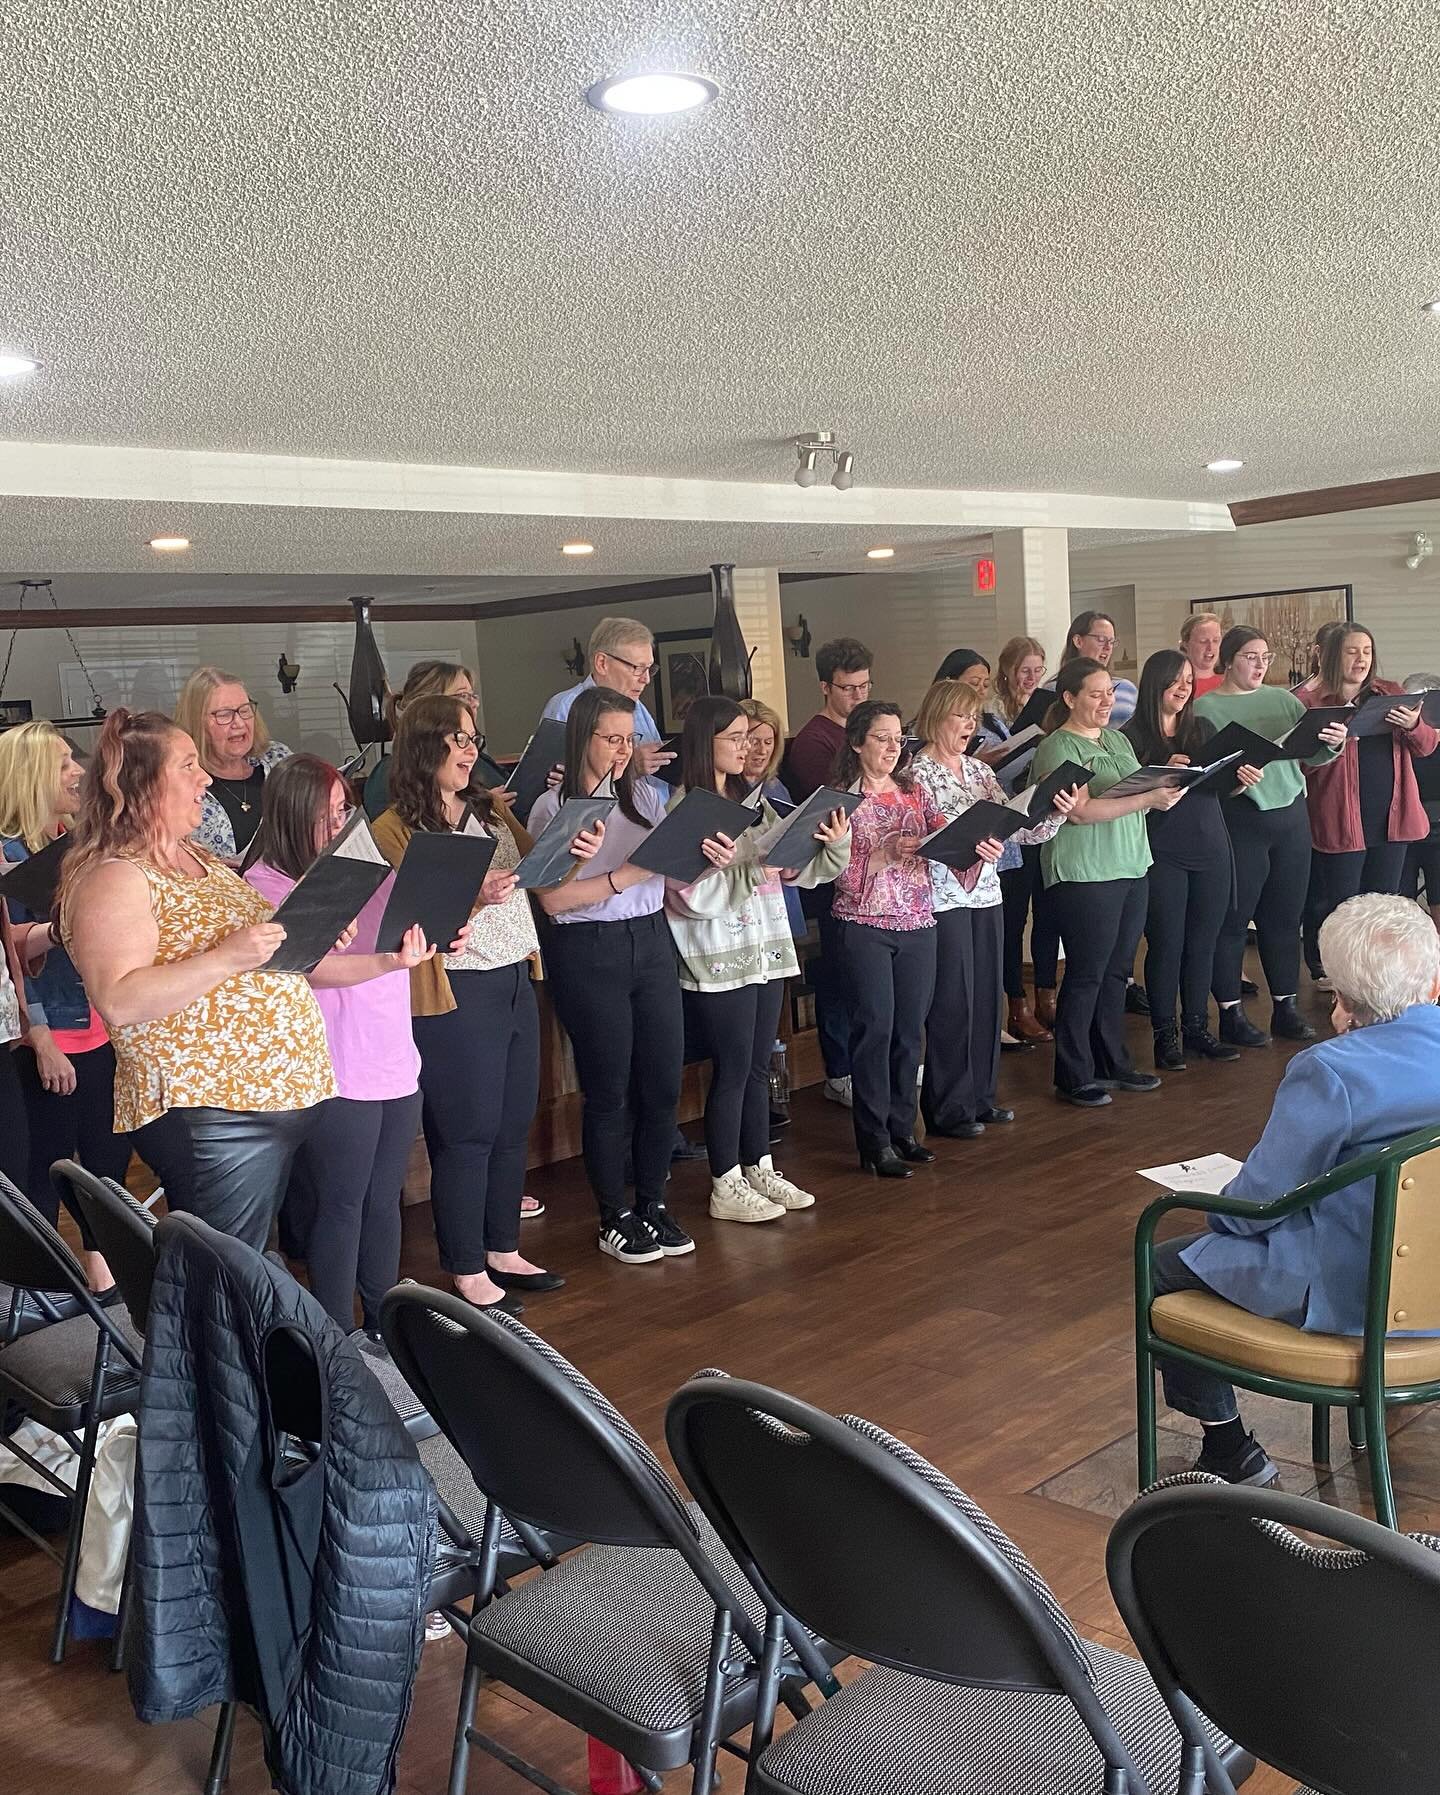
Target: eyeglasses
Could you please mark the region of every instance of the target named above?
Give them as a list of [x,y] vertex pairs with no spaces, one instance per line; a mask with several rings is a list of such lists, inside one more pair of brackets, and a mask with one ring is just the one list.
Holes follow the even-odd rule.
[[248,702],[243,705],[218,709],[208,713],[208,720],[227,728],[238,720],[248,722],[254,719],[256,712],[254,704]]
[[732,729],[718,734],[715,740],[728,742],[733,745],[744,746],[748,740],[748,731],[738,733]]
[[633,734],[602,734],[597,731],[592,733],[592,738],[603,742],[616,752],[622,748],[633,748],[635,739]]
[[869,691],[873,682],[869,679],[849,684],[843,684],[837,681],[831,682],[830,689],[836,692],[851,695],[861,694]]
[[866,738],[870,744],[881,748],[899,748],[903,745],[904,737],[900,734],[883,734],[873,732]]
[[1082,633],[1081,640],[1089,640],[1101,646],[1108,645],[1113,646],[1117,638],[1113,635],[1105,635],[1092,631]]
[[486,739],[485,734],[477,734],[461,730],[449,732],[445,739],[457,749],[463,751],[473,747],[478,750],[484,747]]
[[655,663],[641,664],[633,662],[624,657],[614,653],[606,652],[606,658],[627,668],[638,676],[642,676],[648,682],[653,676],[657,669]]
[[1268,668],[1276,658],[1274,651],[1262,654],[1253,652],[1242,652],[1233,657],[1238,661],[1244,662],[1257,667]]

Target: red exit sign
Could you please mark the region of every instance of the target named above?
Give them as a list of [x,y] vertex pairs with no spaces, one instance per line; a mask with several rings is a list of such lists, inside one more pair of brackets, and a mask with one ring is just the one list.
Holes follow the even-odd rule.
[[989,594],[994,592],[996,587],[996,564],[992,558],[982,558],[976,561],[974,568],[974,581],[973,590],[975,595]]

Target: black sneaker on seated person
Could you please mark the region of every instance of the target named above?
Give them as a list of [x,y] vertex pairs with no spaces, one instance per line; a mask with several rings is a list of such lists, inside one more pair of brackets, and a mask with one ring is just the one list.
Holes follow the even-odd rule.
[[665,1205],[656,1203],[637,1213],[638,1218],[656,1240],[665,1256],[683,1256],[695,1251],[695,1242],[671,1218]]
[[664,1251],[655,1233],[632,1211],[603,1217],[597,1245],[601,1252],[623,1263],[636,1265],[657,1262],[664,1256]]
[[1218,1477],[1229,1484],[1266,1487],[1278,1482],[1279,1470],[1252,1433],[1247,1434],[1241,1447],[1236,1451],[1224,1456],[1210,1454],[1208,1446],[1203,1449],[1193,1467],[1195,1471]]

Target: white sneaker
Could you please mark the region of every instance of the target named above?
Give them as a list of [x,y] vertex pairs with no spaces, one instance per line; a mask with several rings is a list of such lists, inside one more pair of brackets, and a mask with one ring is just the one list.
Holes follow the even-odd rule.
[[745,1223],[767,1222],[783,1217],[786,1212],[782,1205],[769,1199],[751,1186],[738,1167],[719,1178],[712,1178],[709,1212],[712,1218]]
[[852,1080],[850,1074],[837,1079],[826,1079],[822,1094],[826,1099],[849,1108],[853,1106]]
[[743,1168],[743,1176],[752,1189],[771,1202],[778,1204],[785,1210],[798,1210],[814,1206],[815,1197],[778,1173],[774,1167],[770,1156],[766,1155],[757,1165]]

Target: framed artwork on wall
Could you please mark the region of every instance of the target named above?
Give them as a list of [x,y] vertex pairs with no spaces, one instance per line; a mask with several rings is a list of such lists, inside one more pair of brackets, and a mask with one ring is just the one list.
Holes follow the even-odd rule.
[[1262,631],[1275,658],[1266,676],[1266,683],[1291,688],[1310,676],[1310,652],[1316,630],[1327,621],[1349,621],[1353,616],[1353,586],[1345,585],[1225,596],[1190,601],[1190,612],[1213,611],[1219,616],[1223,631],[1240,624]]
[[683,726],[685,715],[694,699],[708,693],[708,661],[712,632],[708,629],[659,632],[654,639],[657,669],[653,688],[655,720],[662,736],[674,734]]

